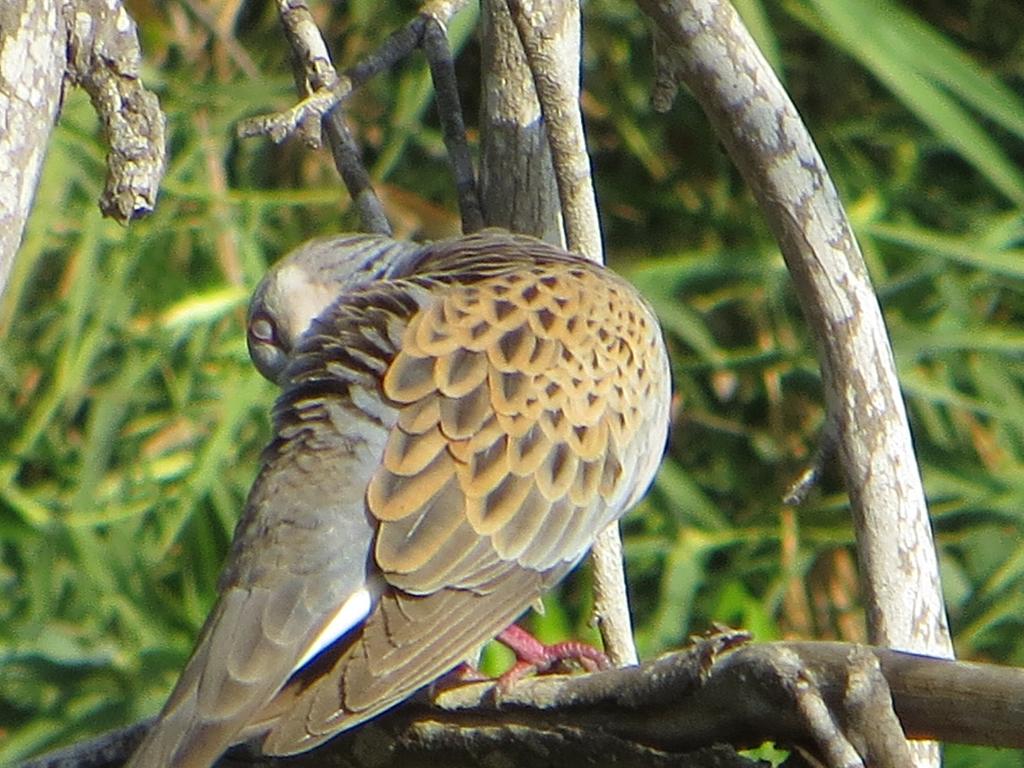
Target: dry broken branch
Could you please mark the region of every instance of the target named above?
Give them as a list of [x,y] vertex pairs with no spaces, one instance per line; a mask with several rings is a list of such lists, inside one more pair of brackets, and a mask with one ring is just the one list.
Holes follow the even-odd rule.
[[99,203],[103,213],[123,223],[146,214],[153,208],[165,165],[164,118],[157,99],[140,81],[141,54],[135,25],[119,0],[79,0],[63,3],[44,1],[8,3],[0,30],[0,97],[0,164],[8,172],[0,189],[0,295],[6,285],[37,184],[49,137],[60,107],[64,80],[82,86],[90,95],[110,146],[106,184]]
[[[295,106],[283,112],[251,118],[239,124],[237,131],[240,137],[266,135],[278,143],[299,130],[309,143],[320,136],[315,124],[322,121],[339,172],[357,209],[364,231],[390,234],[391,227],[360,158],[359,149],[345,123],[341,107],[354,90],[377,74],[394,66],[423,44],[425,32],[430,25],[443,25],[466,4],[463,0],[432,0],[424,5],[417,16],[390,36],[378,49],[341,75],[336,72],[325,42],[304,0],[279,0],[278,7],[283,27],[304,80],[299,94],[305,98]],[[456,164],[456,184],[466,196],[459,199],[465,208],[469,199],[463,165]],[[469,202],[471,223],[475,225],[473,209]]]
[[140,80],[141,56],[136,26],[119,0],[80,0],[64,5],[65,23],[68,29],[69,78],[87,91],[103,125],[110,148],[107,180],[99,203],[103,213],[123,223],[152,211],[165,167],[165,119],[156,96],[144,88]]

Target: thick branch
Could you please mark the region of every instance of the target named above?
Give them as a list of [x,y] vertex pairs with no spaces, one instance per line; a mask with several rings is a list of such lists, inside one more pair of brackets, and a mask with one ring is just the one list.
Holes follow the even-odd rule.
[[[786,92],[727,0],[638,0],[656,24],[659,47],[659,74],[655,103],[666,109],[679,80],[689,85],[756,196],[781,247],[804,312],[819,341],[830,429],[834,431],[851,503],[871,639],[875,644],[951,657],[952,649],[941,590],[935,547],[890,343],[863,257],[823,161]],[[923,746],[917,749],[917,765],[938,765],[938,752]]]
[[557,190],[546,133],[528,66],[505,0],[481,0],[482,92],[480,182],[481,200],[485,224],[535,236],[557,245],[563,245]]
[[861,253],[823,162],[786,93],[728,2],[639,0],[669,43],[660,47],[671,70],[693,90],[758,199],[779,242],[806,315],[821,344],[829,411],[838,426],[838,441],[856,526],[873,643],[949,656],[951,647],[940,589],[935,549],[888,336]]
[[0,4],[0,165],[5,168],[4,181],[0,185],[0,296],[6,286],[38,182],[48,140],[61,101],[62,81],[65,71],[66,31],[58,21],[61,4],[53,0],[47,1]]
[[[314,752],[287,758],[262,758],[237,749],[217,765],[292,768],[319,765],[390,766],[478,766],[500,752],[503,766],[565,766],[585,763],[635,765],[741,765],[729,751],[709,749],[713,745],[753,746],[769,740],[802,747],[820,756],[831,751],[841,754],[845,743],[872,765],[901,765],[901,740],[892,741],[895,720],[884,713],[893,710],[911,737],[1019,748],[1024,747],[1024,670],[961,662],[842,643],[745,643],[720,635],[698,642],[694,647],[642,665],[586,675],[541,677],[522,681],[496,699],[492,683],[476,683],[445,690],[432,703],[422,696],[360,728],[344,733]],[[28,763],[23,768],[117,765],[142,734],[118,732],[90,743]]]

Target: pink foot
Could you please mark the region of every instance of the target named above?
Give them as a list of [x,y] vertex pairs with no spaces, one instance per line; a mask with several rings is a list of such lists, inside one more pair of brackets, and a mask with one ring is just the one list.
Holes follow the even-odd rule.
[[532,673],[544,673],[560,662],[574,661],[588,671],[595,671],[612,667],[610,661],[604,653],[591,645],[578,641],[570,641],[547,645],[543,644],[531,634],[514,623],[501,632],[496,639],[515,653],[517,661],[509,670],[498,678],[498,689],[507,690],[518,680]]

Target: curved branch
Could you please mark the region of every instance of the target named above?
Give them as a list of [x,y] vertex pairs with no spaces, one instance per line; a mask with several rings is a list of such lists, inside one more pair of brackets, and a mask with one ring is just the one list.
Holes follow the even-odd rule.
[[[892,351],[884,322],[860,249],[823,161],[787,94],[728,0],[638,0],[655,24],[658,38],[659,74],[655,92],[655,105],[667,109],[679,80],[691,88],[758,200],[785,258],[804,312],[818,339],[829,420],[825,436],[833,429],[851,503],[871,642],[881,645],[951,657],[953,652],[941,591],[936,551]],[[938,765],[938,751],[922,745],[916,749],[917,765]]]
[[856,526],[872,643],[948,656],[952,651],[940,588],[936,554],[907,419],[885,326],[860,250],[825,166],[791,101],[729,3],[680,0],[638,0],[669,44],[660,46],[663,66],[690,86],[757,197],[776,236],[796,286],[803,310],[819,341],[830,417],[838,427],[838,442]]

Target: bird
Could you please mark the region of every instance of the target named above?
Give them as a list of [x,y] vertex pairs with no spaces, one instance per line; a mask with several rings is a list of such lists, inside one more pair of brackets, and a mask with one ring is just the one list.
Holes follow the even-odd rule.
[[666,444],[671,386],[667,353],[655,312],[630,283],[607,268],[546,242],[496,229],[424,244],[367,234],[344,234],[311,241],[280,260],[259,284],[250,304],[247,328],[250,355],[258,370],[281,388],[272,413],[273,435],[235,531],[211,612],[175,688],[128,765],[137,768],[205,768],[233,744],[249,740],[268,756],[301,753],[389,709],[446,674],[519,617],[583,558],[598,533],[637,503],[652,481]]

